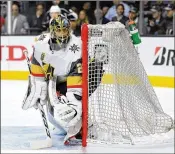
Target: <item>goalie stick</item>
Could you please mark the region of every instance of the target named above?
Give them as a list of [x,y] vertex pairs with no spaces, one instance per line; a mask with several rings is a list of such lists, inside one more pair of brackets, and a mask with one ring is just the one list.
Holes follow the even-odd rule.
[[[48,139],[44,140],[31,141],[30,144],[31,149],[39,149],[52,147],[52,142],[51,135],[49,129],[48,123],[47,121],[45,112],[43,107],[40,103],[40,101],[38,98],[37,105],[37,106],[40,111],[43,122],[45,129],[47,137],[47,138]],[[28,51],[27,50],[23,50],[24,55],[25,55],[29,71],[30,75],[31,73],[30,62],[28,55]],[[29,77],[29,86],[30,84],[30,76]]]

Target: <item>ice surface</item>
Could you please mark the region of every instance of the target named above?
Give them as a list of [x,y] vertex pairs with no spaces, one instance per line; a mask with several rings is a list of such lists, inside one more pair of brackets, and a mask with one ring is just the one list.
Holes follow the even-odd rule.
[[[36,109],[32,109],[25,111],[21,109],[22,101],[24,97],[26,91],[27,85],[27,81],[1,81],[1,141],[1,148],[2,152],[9,152],[7,153],[14,152],[18,153],[21,152],[30,152],[30,147],[29,142],[33,140],[40,140],[46,138],[44,127],[42,127],[42,122],[40,114]],[[38,152],[67,153],[105,153],[109,152],[114,153],[174,153],[174,143],[169,143],[150,145],[120,145],[114,146],[110,145],[106,145],[88,144],[87,148],[82,148],[81,145],[71,146],[67,146],[63,145],[63,136],[59,134],[52,133],[53,141],[53,147],[46,149],[37,151]],[[156,93],[165,112],[172,116],[174,119],[174,89],[168,88],[167,89],[163,88],[155,88]],[[52,128],[52,125],[49,126]],[[31,152],[37,152],[33,151]]]

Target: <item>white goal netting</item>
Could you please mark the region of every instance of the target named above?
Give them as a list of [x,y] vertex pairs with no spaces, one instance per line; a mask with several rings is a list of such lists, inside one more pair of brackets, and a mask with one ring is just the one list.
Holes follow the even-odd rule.
[[88,141],[97,141],[101,143],[107,143],[132,142],[134,137],[138,137],[149,136],[154,134],[165,133],[172,129],[174,125],[171,117],[164,112],[152,87],[148,79],[147,75],[141,62],[138,54],[130,38],[128,30],[126,30],[124,26],[118,22],[115,22],[104,25],[88,25],[88,57],[89,55],[88,64],[88,83],[89,87],[88,90],[89,94],[88,107]]

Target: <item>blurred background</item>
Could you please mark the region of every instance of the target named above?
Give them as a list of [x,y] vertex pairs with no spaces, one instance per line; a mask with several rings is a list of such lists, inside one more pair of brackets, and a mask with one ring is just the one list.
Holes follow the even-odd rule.
[[[63,1],[57,0],[53,1],[0,1],[1,11],[1,25],[1,35],[37,35],[42,32],[47,30],[50,17],[50,9],[53,4],[59,6],[61,14],[66,15],[70,14],[70,8],[74,15],[72,18],[70,17],[72,29],[75,35],[80,36],[80,28],[83,23],[98,24],[105,24],[111,21],[119,21],[127,26],[127,23],[129,18],[133,19],[136,23],[139,30],[141,36],[175,36],[175,0],[165,1],[158,0],[156,1],[122,1],[118,0],[108,1],[71,1],[65,0]],[[75,13],[78,16],[75,19]]]

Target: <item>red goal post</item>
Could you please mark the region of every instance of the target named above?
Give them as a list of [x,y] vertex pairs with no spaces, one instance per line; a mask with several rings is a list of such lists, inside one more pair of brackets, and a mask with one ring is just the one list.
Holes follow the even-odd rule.
[[87,24],[83,24],[82,27],[81,33],[82,45],[82,56],[83,54],[82,59],[82,97],[83,95],[82,100],[82,145],[83,147],[87,146],[87,140],[86,142],[87,137],[88,121],[88,26]]

